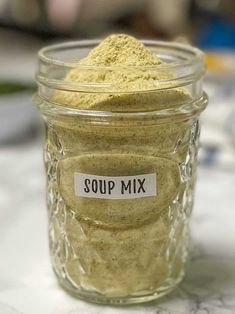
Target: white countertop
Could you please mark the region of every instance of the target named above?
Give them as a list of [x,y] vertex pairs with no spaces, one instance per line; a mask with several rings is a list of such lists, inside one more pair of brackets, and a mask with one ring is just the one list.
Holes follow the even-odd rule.
[[199,168],[196,201],[192,221],[192,257],[188,267],[186,279],[174,293],[156,302],[148,304],[125,307],[116,307],[93,305],[76,299],[70,296],[59,287],[50,266],[47,236],[47,216],[45,202],[45,181],[42,160],[42,153],[40,147],[26,147],[0,148],[0,291],[0,314],[122,314],[126,313],[155,314],[177,314],[181,313],[190,314],[230,314],[235,313],[235,173],[205,168]]

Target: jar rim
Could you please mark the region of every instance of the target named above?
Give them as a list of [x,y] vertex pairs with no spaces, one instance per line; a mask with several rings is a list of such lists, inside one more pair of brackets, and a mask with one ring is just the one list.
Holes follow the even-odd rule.
[[[129,93],[138,92],[138,93],[169,89],[185,86],[190,84],[198,80],[204,75],[205,71],[204,56],[203,52],[196,48],[189,45],[172,42],[152,40],[139,40],[144,44],[151,49],[161,58],[168,61],[166,63],[158,65],[125,65],[121,66],[113,65],[89,65],[79,64],[79,60],[74,60],[74,48],[79,52],[85,48],[85,56],[87,56],[87,50],[96,47],[102,40],[81,40],[52,45],[41,49],[38,53],[39,59],[39,67],[36,76],[37,84],[50,88],[64,91],[98,93],[106,93],[110,94],[110,88],[112,88],[112,93]],[[87,70],[97,71],[97,73],[102,73],[99,71],[122,71],[123,73],[138,69],[138,71],[153,71],[159,74],[162,71],[171,71],[175,74],[173,78],[156,79],[157,83],[145,90],[139,88],[134,85],[133,89],[121,90],[117,84],[112,82],[77,82],[64,80],[64,76],[58,77],[55,73],[65,73],[75,68],[82,71]],[[72,61],[63,60],[63,56],[67,53],[72,56]]]
[[140,42],[148,46],[156,46],[171,50],[174,49],[180,52],[188,54],[188,59],[183,60],[183,59],[177,62],[166,63],[158,65],[126,65],[122,66],[118,65],[91,65],[79,64],[77,60],[77,62],[72,61],[70,62],[61,60],[58,58],[53,57],[49,57],[47,54],[57,50],[64,50],[77,48],[96,46],[103,41],[100,39],[93,39],[89,40],[81,40],[64,42],[56,44],[49,45],[40,49],[38,52],[38,56],[40,61],[51,64],[64,67],[68,67],[75,68],[80,67],[84,69],[95,69],[93,70],[110,69],[124,68],[133,69],[139,68],[150,69],[155,69],[159,70],[164,69],[173,69],[179,66],[188,66],[199,62],[200,63],[204,64],[203,60],[204,54],[201,50],[195,47],[188,44],[184,44],[175,42],[166,41],[152,40],[140,39]]

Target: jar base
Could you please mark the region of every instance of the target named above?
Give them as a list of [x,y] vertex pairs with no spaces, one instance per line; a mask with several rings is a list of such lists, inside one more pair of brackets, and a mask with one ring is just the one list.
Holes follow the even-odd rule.
[[171,281],[167,284],[161,286],[157,289],[148,294],[142,295],[136,295],[120,297],[106,297],[98,293],[82,290],[78,291],[75,287],[73,287],[71,283],[65,280],[60,278],[56,275],[59,283],[62,288],[71,295],[76,298],[88,302],[97,304],[110,305],[128,305],[142,303],[150,302],[160,298],[172,292],[177,287],[184,277],[184,273],[183,271],[177,279],[178,280]]

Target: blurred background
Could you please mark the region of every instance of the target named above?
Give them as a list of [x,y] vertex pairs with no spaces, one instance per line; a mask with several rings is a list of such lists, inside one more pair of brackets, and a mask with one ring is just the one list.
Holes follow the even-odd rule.
[[[234,256],[232,262],[234,267],[235,220],[234,216],[235,200],[235,11],[235,0],[71,0],[0,0],[0,246],[1,250],[0,267],[0,314],[15,313],[65,313],[61,310],[49,311],[52,305],[60,307],[65,301],[57,288],[49,263],[47,244],[47,221],[45,205],[45,178],[43,168],[40,129],[40,116],[32,101],[32,97],[36,90],[34,78],[37,65],[37,52],[42,46],[63,41],[102,37],[110,33],[124,32],[142,38],[178,41],[195,45],[204,51],[208,70],[205,79],[204,89],[209,95],[209,105],[202,115],[201,145],[196,200],[192,229],[196,255],[208,254],[214,260],[219,259],[220,268],[213,268],[210,263],[191,268],[192,289],[198,276],[202,271],[201,266],[206,265],[204,272],[209,279],[213,288],[206,290],[204,276],[198,277],[203,290],[195,288],[189,293],[188,298],[195,294],[197,305],[200,297],[210,295],[212,301],[219,306],[214,313],[223,313],[219,302],[225,302],[222,297],[215,303],[213,298],[218,298],[217,294],[213,294],[215,282],[210,279],[219,276],[222,282],[221,291],[230,291],[231,297],[235,294],[226,287],[224,278],[224,269],[228,270],[234,287],[234,281],[230,269],[221,264],[220,256]],[[203,304],[202,309],[194,312],[206,311]],[[13,311],[13,306],[21,310]],[[83,314],[88,311],[75,311]],[[66,313],[75,313],[67,309]],[[194,264],[198,262],[195,257]]]
[[206,60],[208,71],[205,81],[205,89],[210,97],[210,104],[203,116],[203,122],[202,147],[200,159],[202,165],[220,167],[226,170],[235,169],[235,163],[234,151],[235,141],[235,0],[212,0],[208,1],[198,0],[118,0],[112,1],[106,0],[0,0],[0,148],[23,145],[30,145],[35,142],[39,134],[39,123],[38,113],[32,103],[32,95],[35,90],[34,74],[37,66],[37,50],[45,45],[66,40],[75,40],[85,38],[103,37],[109,33],[122,32],[132,34],[140,38],[150,38],[190,43],[199,47],[206,52]]

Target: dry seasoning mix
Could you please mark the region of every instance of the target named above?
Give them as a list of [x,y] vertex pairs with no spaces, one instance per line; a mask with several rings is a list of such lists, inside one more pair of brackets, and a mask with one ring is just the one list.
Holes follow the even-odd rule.
[[[185,237],[187,230],[186,218],[182,214],[186,207],[192,204],[185,204],[185,192],[190,193],[193,185],[194,169],[182,179],[180,165],[186,161],[188,157],[191,121],[172,122],[167,124],[147,124],[131,121],[119,127],[120,121],[113,121],[109,126],[86,123],[80,123],[77,117],[57,116],[48,120],[47,149],[51,157],[47,167],[54,161],[54,166],[49,183],[48,201],[50,212],[57,211],[57,219],[63,221],[63,232],[57,227],[57,223],[52,222],[55,242],[64,244],[64,258],[54,257],[54,267],[58,275],[63,271],[67,280],[79,289],[98,292],[108,297],[119,297],[153,291],[162,286],[170,278],[176,281],[182,271],[185,258]],[[110,93],[93,93],[91,89],[86,92],[56,91],[52,97],[52,101],[65,107],[94,110],[120,112],[133,112],[174,108],[190,100],[190,94],[183,88],[156,90],[160,80],[173,78],[174,74],[166,68],[157,72],[157,66],[165,64],[141,43],[131,36],[123,35],[110,35],[84,58],[77,62],[78,66],[69,71],[64,80],[70,82],[89,83],[93,82],[109,86]],[[157,195],[128,199],[117,199],[76,196],[74,184],[74,173],[80,173],[109,177],[136,176],[146,174],[157,174]],[[103,66],[97,71],[94,66]]]

